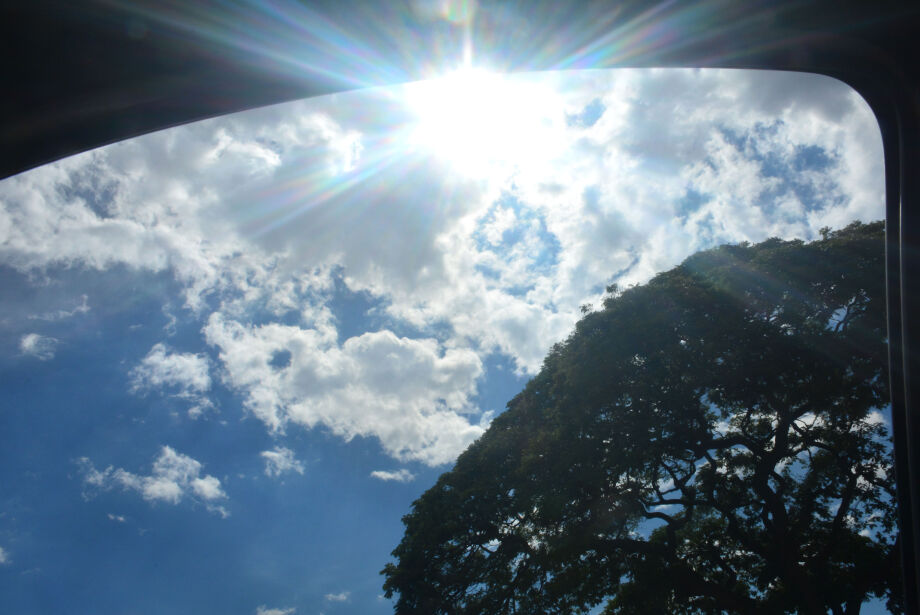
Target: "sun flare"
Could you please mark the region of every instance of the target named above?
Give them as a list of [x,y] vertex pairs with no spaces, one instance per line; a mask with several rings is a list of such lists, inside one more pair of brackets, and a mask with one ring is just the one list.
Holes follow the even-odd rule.
[[413,143],[433,153],[461,171],[473,175],[488,175],[547,160],[558,147],[558,136],[564,116],[563,108],[553,90],[545,84],[517,76],[502,75],[475,69],[465,69],[438,79],[413,84],[408,88],[407,102],[418,120],[411,135]]

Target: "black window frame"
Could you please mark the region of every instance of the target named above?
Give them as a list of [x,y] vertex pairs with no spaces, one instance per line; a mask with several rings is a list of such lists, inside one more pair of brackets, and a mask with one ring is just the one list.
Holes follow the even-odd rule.
[[[350,89],[360,85],[348,79],[352,58],[374,57],[380,76],[364,85],[381,85],[423,78],[422,65],[433,49],[458,49],[471,40],[479,55],[501,70],[634,67],[710,67],[788,70],[822,74],[845,81],[865,98],[879,121],[884,149],[886,194],[888,323],[893,425],[907,612],[918,613],[920,590],[920,409],[916,400],[920,382],[920,234],[920,24],[920,4],[893,1],[693,0],[681,3],[628,0],[583,3],[482,1],[473,21],[457,24],[413,11],[414,2],[293,0],[287,5],[294,14],[287,34],[300,36],[302,57],[294,64],[255,62],[231,44],[257,3],[93,0],[87,1],[31,0],[5,2],[0,9],[0,73],[5,93],[0,99],[0,179],[97,146],[175,125],[263,105]],[[313,36],[320,22],[354,44],[355,56]],[[668,35],[643,46],[630,43],[629,35],[652,23]],[[275,31],[249,33],[279,36]]]

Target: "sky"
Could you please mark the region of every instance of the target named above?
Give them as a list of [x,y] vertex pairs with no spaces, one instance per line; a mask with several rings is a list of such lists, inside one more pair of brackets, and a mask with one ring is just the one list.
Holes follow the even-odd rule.
[[838,80],[807,74],[732,70],[623,69],[496,76],[471,69],[434,81],[337,94],[254,110],[158,132],[75,156],[0,182],[0,597],[0,611],[24,615],[54,612],[286,615],[392,613],[379,573],[402,536],[401,517],[539,369],[546,351],[569,334],[585,305],[598,306],[607,284],[640,284],[702,248],[772,237],[814,239],[822,228],[884,218],[884,176],[879,128],[865,101]]

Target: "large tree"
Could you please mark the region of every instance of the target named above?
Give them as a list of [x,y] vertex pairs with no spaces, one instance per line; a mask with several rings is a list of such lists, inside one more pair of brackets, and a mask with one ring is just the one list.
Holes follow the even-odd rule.
[[898,552],[891,454],[882,417],[887,398],[883,224],[855,224],[810,243],[772,239],[756,245],[726,246],[696,254],[676,268],[621,293],[610,287],[602,310],[587,313],[569,338],[552,349],[538,375],[404,517],[405,535],[384,571],[386,596],[398,595],[397,614],[578,613],[605,603],[606,613],[855,613],[869,596],[887,598],[890,610],[900,611]]

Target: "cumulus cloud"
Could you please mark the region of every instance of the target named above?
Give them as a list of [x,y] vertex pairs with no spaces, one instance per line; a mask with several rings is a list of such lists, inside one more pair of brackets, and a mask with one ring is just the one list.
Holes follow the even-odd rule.
[[210,475],[201,475],[202,464],[191,457],[178,453],[169,446],[163,446],[153,465],[151,474],[147,475],[136,474],[123,469],[110,466],[101,471],[96,469],[87,457],[79,458],[78,463],[82,471],[84,484],[91,489],[108,490],[116,487],[137,492],[147,501],[177,504],[186,497],[205,503],[209,510],[227,516],[227,511],[216,503],[227,498],[218,478]]
[[245,243],[240,234],[249,216],[241,209],[264,188],[287,180],[277,175],[285,162],[310,166],[317,182],[352,168],[360,156],[360,133],[344,130],[326,115],[316,113],[306,102],[291,106],[265,108],[250,113],[214,119],[125,141],[33,170],[0,183],[0,262],[24,272],[40,271],[55,265],[103,270],[119,264],[150,271],[170,271],[185,287],[186,306],[201,309],[203,296],[247,278],[263,264],[255,246],[240,250]]
[[[409,181],[388,188],[383,178],[339,199],[342,208],[355,207],[355,202],[376,202],[366,226],[292,247],[307,260],[320,258],[328,240],[352,244],[343,257],[349,286],[382,297],[389,315],[420,327],[448,323],[455,337],[484,354],[497,351],[512,357],[522,372],[535,373],[549,347],[569,332],[584,302],[597,302],[607,282],[640,283],[696,251],[725,242],[758,241],[771,236],[813,238],[822,224],[838,226],[856,218],[873,219],[882,216],[881,150],[878,130],[863,101],[844,85],[829,78],[791,78],[777,73],[725,71],[616,71],[600,75],[566,76],[560,118],[576,115],[592,104],[603,110],[590,127],[555,121],[554,149],[543,163],[522,166],[472,182],[462,181],[440,166],[416,167]],[[439,203],[432,213],[424,212],[429,232],[420,237],[404,212],[407,203]],[[288,227],[276,238],[297,237],[297,227]],[[430,174],[438,172],[446,176],[433,183]],[[372,190],[386,196],[374,200]]]
[[[484,430],[488,416],[474,403],[485,360],[495,352],[510,359],[520,374],[535,374],[549,348],[569,334],[583,303],[598,303],[608,283],[639,284],[695,252],[724,242],[759,241],[771,236],[815,238],[819,228],[884,217],[884,176],[879,129],[865,102],[843,84],[830,78],[763,71],[617,71],[538,75],[549,85],[551,105],[541,105],[539,138],[527,137],[526,161],[455,169],[447,152],[426,152],[403,139],[414,118],[399,89],[314,99],[190,125],[97,150],[0,183],[0,261],[25,273],[60,265],[102,270],[119,264],[148,271],[169,271],[184,290],[184,305],[204,323],[203,340],[220,356],[214,368],[272,434],[294,425],[326,428],[342,438],[374,437],[393,458],[435,464],[449,462]],[[175,354],[157,344],[132,374],[136,388],[173,387],[181,395],[205,397],[211,372],[203,354]],[[373,323],[347,326],[336,297],[340,291],[360,294],[374,303]]]
[[[277,324],[250,326],[213,313],[204,331],[207,341],[218,348],[228,384],[244,394],[246,408],[276,433],[292,422],[311,428],[320,425],[348,440],[357,436],[378,438],[386,452],[399,459],[412,459],[435,465],[450,461],[484,430],[479,425],[471,424],[463,414],[475,410],[471,400],[483,363],[473,350],[444,347],[434,339],[409,339],[384,330],[352,337],[340,345],[317,330]],[[289,362],[283,366],[273,365],[273,356],[282,351],[289,353]]]
[[415,479],[415,475],[406,469],[401,469],[397,471],[387,471],[379,470],[370,472],[371,477],[387,482],[392,481],[405,483],[410,482]]
[[20,340],[20,350],[23,355],[32,356],[42,361],[46,361],[52,359],[55,355],[55,350],[58,343],[57,339],[40,335],[36,333],[30,333],[23,336]]
[[183,393],[203,393],[211,387],[208,358],[201,354],[183,353],[169,353],[163,344],[159,343],[154,346],[132,373],[134,387],[138,390],[151,389],[159,387],[176,387]]
[[264,605],[257,607],[256,611],[256,615],[291,615],[296,612],[296,609],[292,607],[288,608],[270,608]]
[[11,560],[9,555],[7,551],[2,547],[0,547],[0,565],[10,564]]
[[294,452],[290,449],[283,447],[276,447],[275,449],[261,452],[260,454],[265,462],[265,475],[272,477],[277,477],[286,472],[295,472],[299,474],[304,474],[304,467],[302,463],[295,458]]
[[350,592],[346,592],[334,593],[329,593],[325,595],[325,600],[332,602],[344,602],[348,601],[350,596]]
[[173,389],[179,397],[190,400],[192,404],[188,412],[192,418],[196,418],[213,405],[205,394],[211,387],[210,363],[206,355],[189,353],[170,353],[162,343],[154,345],[146,356],[131,372],[133,392],[141,392],[163,388]]

